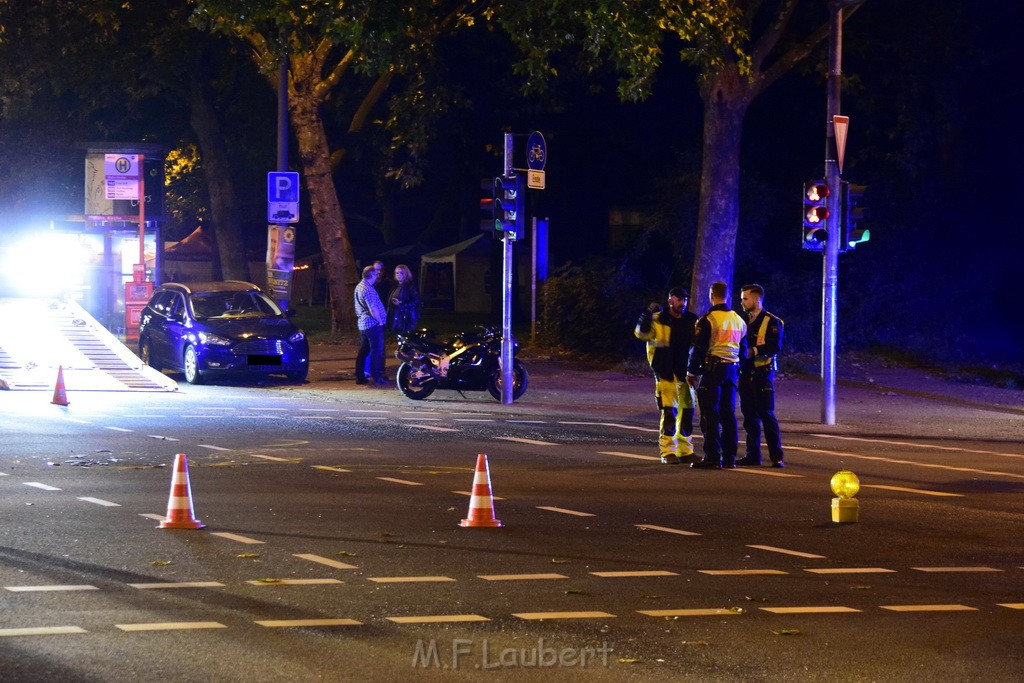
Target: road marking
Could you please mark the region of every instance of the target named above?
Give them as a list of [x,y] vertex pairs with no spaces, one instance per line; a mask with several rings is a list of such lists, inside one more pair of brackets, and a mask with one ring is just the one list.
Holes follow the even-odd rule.
[[262,407],[257,408],[252,408],[252,410],[257,411],[283,412],[289,410],[289,408],[284,408]]
[[515,442],[531,445],[544,446],[558,446],[559,444],[551,442],[542,441],[523,438],[502,436],[498,436],[494,439]]
[[259,454],[249,454],[249,457],[257,458],[266,460],[270,461],[283,462],[298,462],[302,458],[284,458],[275,456],[271,456]]
[[308,619],[286,620],[273,620],[259,621],[253,622],[258,625],[270,628],[309,627],[340,626],[357,626],[363,623],[352,619],[342,618],[336,619]]
[[263,544],[266,542],[227,532],[213,532],[209,535],[218,536],[230,540],[246,544]]
[[357,413],[376,413],[389,414],[393,411],[388,410],[372,409],[350,409],[350,412]]
[[160,589],[198,588],[222,587],[226,584],[210,581],[208,582],[181,582],[169,583],[146,583],[128,584],[128,585],[141,590]]
[[148,435],[149,438],[168,441],[175,442],[179,441],[179,439],[161,435]]
[[509,419],[505,422],[516,424],[547,424],[548,422],[544,420],[517,420]]
[[262,586],[297,585],[316,585],[343,584],[341,580],[330,578],[313,578],[309,579],[284,579],[262,580],[249,580],[244,582],[251,585]]
[[944,497],[963,497],[965,494],[943,492],[894,486],[880,485],[862,485],[862,488],[869,488],[902,492],[915,493],[925,495]]
[[[192,414],[183,414],[182,417],[190,419],[221,419],[225,416],[219,415],[214,415]],[[229,408],[224,410],[230,410]]]
[[229,451],[233,449],[213,445],[203,444],[198,444],[199,447],[215,451]]
[[186,630],[201,629],[206,629],[227,628],[226,625],[216,622],[165,622],[161,623],[116,624],[115,627],[123,631],[131,632],[140,631]]
[[626,458],[645,460],[659,461],[661,457],[655,456],[645,455],[622,452],[608,451],[600,451],[599,454],[607,455]]
[[895,573],[896,570],[881,568],[863,567],[865,568],[828,568],[806,569],[804,571],[817,574],[851,574],[874,573]]
[[130,429],[123,428],[111,426],[104,426],[105,429],[121,432],[134,432],[134,430]]
[[481,423],[485,422],[490,423],[497,421],[492,418],[453,418],[453,421],[460,422],[472,422]]
[[998,606],[1006,607],[1013,609],[1024,610],[1024,603],[999,603]]
[[991,476],[1002,476],[1017,479],[1024,479],[1024,474],[987,470],[975,468],[945,465],[940,464],[865,455],[847,452],[811,448],[787,445],[789,449],[803,452],[835,456],[843,458],[848,458],[925,468],[967,473],[980,474]]
[[338,409],[314,408],[301,408],[299,412],[325,412],[338,413],[341,411]]
[[339,569],[357,569],[357,566],[338,561],[312,554],[295,554],[292,556],[302,559]]
[[167,516],[153,513],[140,513],[139,517],[140,516],[157,521],[164,521]]
[[23,482],[25,485],[47,491],[58,491],[62,490],[62,489],[37,482]]
[[821,434],[811,434],[811,436],[841,440],[864,442],[898,446],[905,447],[913,447],[954,452],[959,453],[968,453],[994,455],[1013,458],[1024,458],[1024,454],[1010,453],[987,450],[973,449],[907,442],[846,436]]
[[729,471],[748,474],[753,474],[765,476],[782,477],[790,477],[803,478],[804,475],[787,472],[781,472],[776,469],[752,467],[739,467]]
[[366,421],[375,420],[384,420],[388,418],[381,416],[363,416],[357,415],[355,416],[350,416],[349,419],[354,420],[368,420]]
[[655,428],[635,426],[633,425],[625,425],[617,423],[600,423],[608,426],[613,427],[630,430],[633,430],[651,433],[655,433],[659,431],[659,430]]
[[69,418],[65,418],[69,421],[80,424],[89,425],[87,424],[92,424],[92,421],[82,420],[83,419]]
[[912,567],[912,569],[923,572],[937,573],[950,572],[963,572],[967,573],[978,572],[1002,572],[1002,569],[979,566],[967,566],[957,567]]
[[880,606],[881,609],[900,612],[930,612],[963,611],[977,611],[977,608],[956,604],[934,604],[930,605],[896,605]]
[[[470,491],[452,491],[452,493],[468,496],[472,496],[474,494]],[[500,497],[491,495],[491,499],[496,501],[499,500],[505,500],[505,498]]]
[[377,583],[408,583],[431,582],[455,582],[456,579],[444,576],[402,576],[400,577],[371,577],[367,580]]
[[413,486],[420,486],[424,485],[423,483],[400,479],[388,477],[377,477],[377,479],[384,481],[406,485]]
[[41,585],[39,586],[4,586],[5,590],[12,592],[53,592],[76,591],[99,590],[98,587],[90,585]]
[[766,545],[749,545],[746,547],[785,554],[811,559],[826,559],[826,556],[792,550]]
[[0,629],[0,637],[24,636],[39,635],[55,635],[88,633],[85,629],[75,626],[57,626],[53,627],[37,627]]
[[460,432],[463,431],[456,428],[442,427],[432,425],[409,423],[404,426],[421,429],[440,432]]
[[78,497],[78,500],[95,504],[102,506],[111,507],[117,507],[121,505],[119,504],[101,499],[92,497]]
[[638,610],[638,613],[648,616],[657,617],[690,616],[711,616],[734,615],[740,615],[744,613],[738,610],[723,608],[712,608],[708,609],[678,609],[656,610]]
[[350,473],[351,470],[338,467],[318,465],[314,466],[310,466],[314,469],[333,472],[342,473]]
[[516,574],[494,575],[479,575],[477,578],[489,581],[535,580],[541,580],[568,579],[569,577],[561,574],[553,573],[539,573],[535,574]]
[[548,506],[537,506],[538,509],[550,511],[570,515],[584,517],[592,517],[596,516],[595,514],[571,510],[558,507]]
[[669,576],[679,576],[679,573],[663,570],[642,570],[638,571],[606,571],[590,572],[592,575],[604,578],[644,577]]
[[840,613],[860,613],[862,610],[841,606],[807,606],[803,607],[762,607],[758,609],[776,614],[817,614]]
[[698,570],[700,573],[717,576],[740,576],[763,575],[786,575],[786,571],[770,569],[753,569],[741,570]]
[[483,622],[490,621],[489,618],[473,614],[458,614],[454,615],[413,616],[403,617],[387,617],[388,621],[401,624],[453,623],[470,622]]
[[434,421],[439,421],[443,418],[439,417],[427,416],[417,415],[407,417],[399,417],[399,419],[404,420]]
[[571,611],[567,612],[542,612],[520,613],[515,613],[512,615],[525,620],[565,619],[605,618],[615,618],[616,615],[605,612],[595,611]]
[[701,534],[697,532],[688,531],[661,526],[645,524],[636,524],[635,526],[640,529],[653,530],[686,536],[700,536]]
[[10,476],[6,473],[0,472],[0,476]]

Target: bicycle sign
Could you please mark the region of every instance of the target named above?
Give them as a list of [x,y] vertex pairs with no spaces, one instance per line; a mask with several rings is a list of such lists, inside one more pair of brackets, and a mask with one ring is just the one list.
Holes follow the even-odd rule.
[[529,136],[527,143],[527,160],[529,169],[537,171],[542,171],[545,167],[547,157],[545,140],[542,134],[538,131],[534,131]]

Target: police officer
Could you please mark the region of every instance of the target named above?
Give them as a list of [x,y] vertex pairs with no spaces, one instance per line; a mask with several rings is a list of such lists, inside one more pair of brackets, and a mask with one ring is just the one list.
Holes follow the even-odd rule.
[[742,466],[760,466],[762,461],[760,444],[762,424],[768,452],[773,467],[785,467],[779,424],[774,412],[774,373],[776,369],[776,358],[782,347],[783,331],[783,320],[763,309],[764,289],[758,283],[741,287],[741,304],[748,320],[746,339],[746,353],[740,364],[739,392],[744,429],[746,433],[746,455],[738,464]]
[[636,337],[647,342],[647,358],[656,377],[656,402],[661,413],[659,447],[662,464],[675,464],[693,457],[692,431],[695,399],[693,390],[686,380],[687,362],[697,316],[686,309],[690,293],[682,287],[673,287],[668,293],[666,309],[653,302],[641,315],[634,332]]
[[738,365],[745,339],[746,325],[742,318],[727,307],[728,287],[725,282],[717,281],[711,285],[709,295],[712,306],[704,316],[698,320],[688,366],[687,382],[697,388],[697,399],[701,415],[701,426],[704,438],[704,460],[690,464],[692,468],[709,469],[734,468],[738,445],[738,429],[735,408],[738,379]]

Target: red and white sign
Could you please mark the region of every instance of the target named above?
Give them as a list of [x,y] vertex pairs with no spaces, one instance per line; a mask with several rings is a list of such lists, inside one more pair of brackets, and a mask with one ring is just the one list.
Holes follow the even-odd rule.
[[842,171],[849,121],[849,116],[833,115],[833,121],[836,145],[838,169],[841,175]]

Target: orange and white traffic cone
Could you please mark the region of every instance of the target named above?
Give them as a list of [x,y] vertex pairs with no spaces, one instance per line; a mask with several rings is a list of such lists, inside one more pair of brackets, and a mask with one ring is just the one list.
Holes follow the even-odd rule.
[[160,522],[159,528],[184,529],[199,529],[205,526],[194,517],[186,455],[178,452],[175,457],[171,486],[166,518]]
[[495,518],[487,458],[486,454],[478,454],[470,502],[469,505],[468,518],[461,521],[459,526],[466,527],[501,527],[502,523]]
[[51,403],[57,405],[66,406],[70,404],[67,398],[62,367],[59,365],[57,378]]

